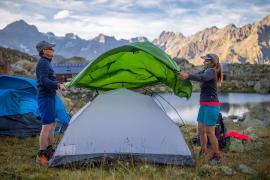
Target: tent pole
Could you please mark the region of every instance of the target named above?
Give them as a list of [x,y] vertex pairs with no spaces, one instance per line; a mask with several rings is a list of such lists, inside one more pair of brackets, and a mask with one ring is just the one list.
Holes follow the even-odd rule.
[[[157,93],[155,95],[159,96],[161,98],[169,105],[170,105],[177,114],[182,122],[182,126],[181,124],[180,127],[186,126],[185,125],[184,121],[174,106],[170,103],[163,97]],[[157,98],[156,99],[159,101]],[[161,104],[160,101],[159,103]]]

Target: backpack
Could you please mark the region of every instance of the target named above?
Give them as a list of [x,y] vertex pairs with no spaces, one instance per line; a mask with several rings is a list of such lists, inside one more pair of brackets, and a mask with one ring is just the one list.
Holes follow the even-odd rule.
[[[227,129],[223,121],[223,118],[221,113],[219,113],[219,115],[215,129],[215,134],[217,138],[219,144],[219,148],[221,149],[225,147],[227,143],[228,139],[229,138],[225,138],[225,135],[227,131]],[[192,143],[196,145],[200,146],[200,136],[198,132],[197,136],[196,134],[192,140]],[[210,141],[208,141],[208,145],[210,145]]]
[[219,113],[219,115],[217,123],[215,129],[215,134],[217,138],[219,144],[219,148],[221,149],[225,147],[227,142],[227,138],[225,138],[226,132],[227,134],[227,129],[223,121],[223,118],[221,113]]

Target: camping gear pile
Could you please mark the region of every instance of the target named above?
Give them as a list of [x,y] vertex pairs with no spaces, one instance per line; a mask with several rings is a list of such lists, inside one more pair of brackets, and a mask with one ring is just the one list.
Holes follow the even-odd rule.
[[[37,84],[35,80],[28,78],[16,76],[4,75],[0,75],[0,136],[6,136],[25,137],[37,135],[40,133],[42,123],[39,114],[37,102]],[[69,122],[70,118],[68,114],[65,109],[64,105],[59,96],[56,96],[56,117],[57,127],[57,132],[59,132],[61,127],[66,126]]]
[[[240,133],[236,131],[228,131],[226,126],[223,121],[223,117],[221,113],[219,113],[219,115],[217,123],[215,127],[215,134],[218,141],[219,147],[221,149],[225,148],[230,142],[230,139],[233,138],[241,140],[248,140],[254,142],[255,142],[255,139],[253,139],[248,135],[241,133]],[[193,137],[192,142],[195,145],[200,146],[200,136],[199,132]],[[210,141],[208,141],[208,145],[210,145]]]

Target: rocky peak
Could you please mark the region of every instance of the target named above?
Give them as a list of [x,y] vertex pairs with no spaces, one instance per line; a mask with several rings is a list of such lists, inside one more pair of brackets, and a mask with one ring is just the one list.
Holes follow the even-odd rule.
[[146,37],[140,36],[142,37],[138,37],[132,38],[128,41],[131,43],[136,42],[144,42],[148,40]]
[[209,28],[205,28],[204,30],[198,32],[193,36],[208,36],[215,33],[219,30],[216,26],[213,26]]
[[260,21],[258,22],[261,24],[266,25],[270,25],[270,14],[265,17]]
[[46,34],[49,36],[54,36],[56,35],[52,32],[47,32]]
[[45,34],[48,38],[49,39],[57,37],[54,35],[55,34],[51,32],[48,32]]
[[177,38],[180,38],[181,39],[186,37],[180,32],[170,32],[162,31],[162,32],[159,37],[161,39]]
[[67,33],[65,36],[66,38],[71,39],[80,39],[78,36],[73,33]]
[[154,40],[153,43],[161,47],[165,46],[168,43],[166,42],[175,41],[180,41],[185,39],[185,36],[180,32],[170,32],[162,31],[162,32],[159,37],[159,38]]
[[16,21],[12,23],[7,25],[3,30],[8,31],[14,31],[29,32],[39,32],[37,28],[35,27],[37,26],[27,24],[24,20],[20,20]]
[[175,35],[177,38],[184,39],[186,37],[180,32],[176,32]]
[[105,43],[109,41],[116,41],[116,39],[112,36],[107,36],[101,33],[95,38],[93,39],[97,41],[100,43]]
[[236,29],[237,27],[233,24],[228,24],[228,25],[223,28],[225,29]]

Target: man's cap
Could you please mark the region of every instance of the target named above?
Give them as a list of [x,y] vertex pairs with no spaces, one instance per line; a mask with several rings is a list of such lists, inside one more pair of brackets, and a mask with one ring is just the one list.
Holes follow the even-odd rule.
[[219,58],[216,54],[210,53],[208,54],[204,55],[206,56],[201,56],[202,59],[211,61],[215,63],[219,63]]
[[41,42],[37,43],[36,48],[39,53],[43,50],[49,48],[51,48],[55,46],[55,44],[49,43],[43,40],[44,41],[39,41]]

